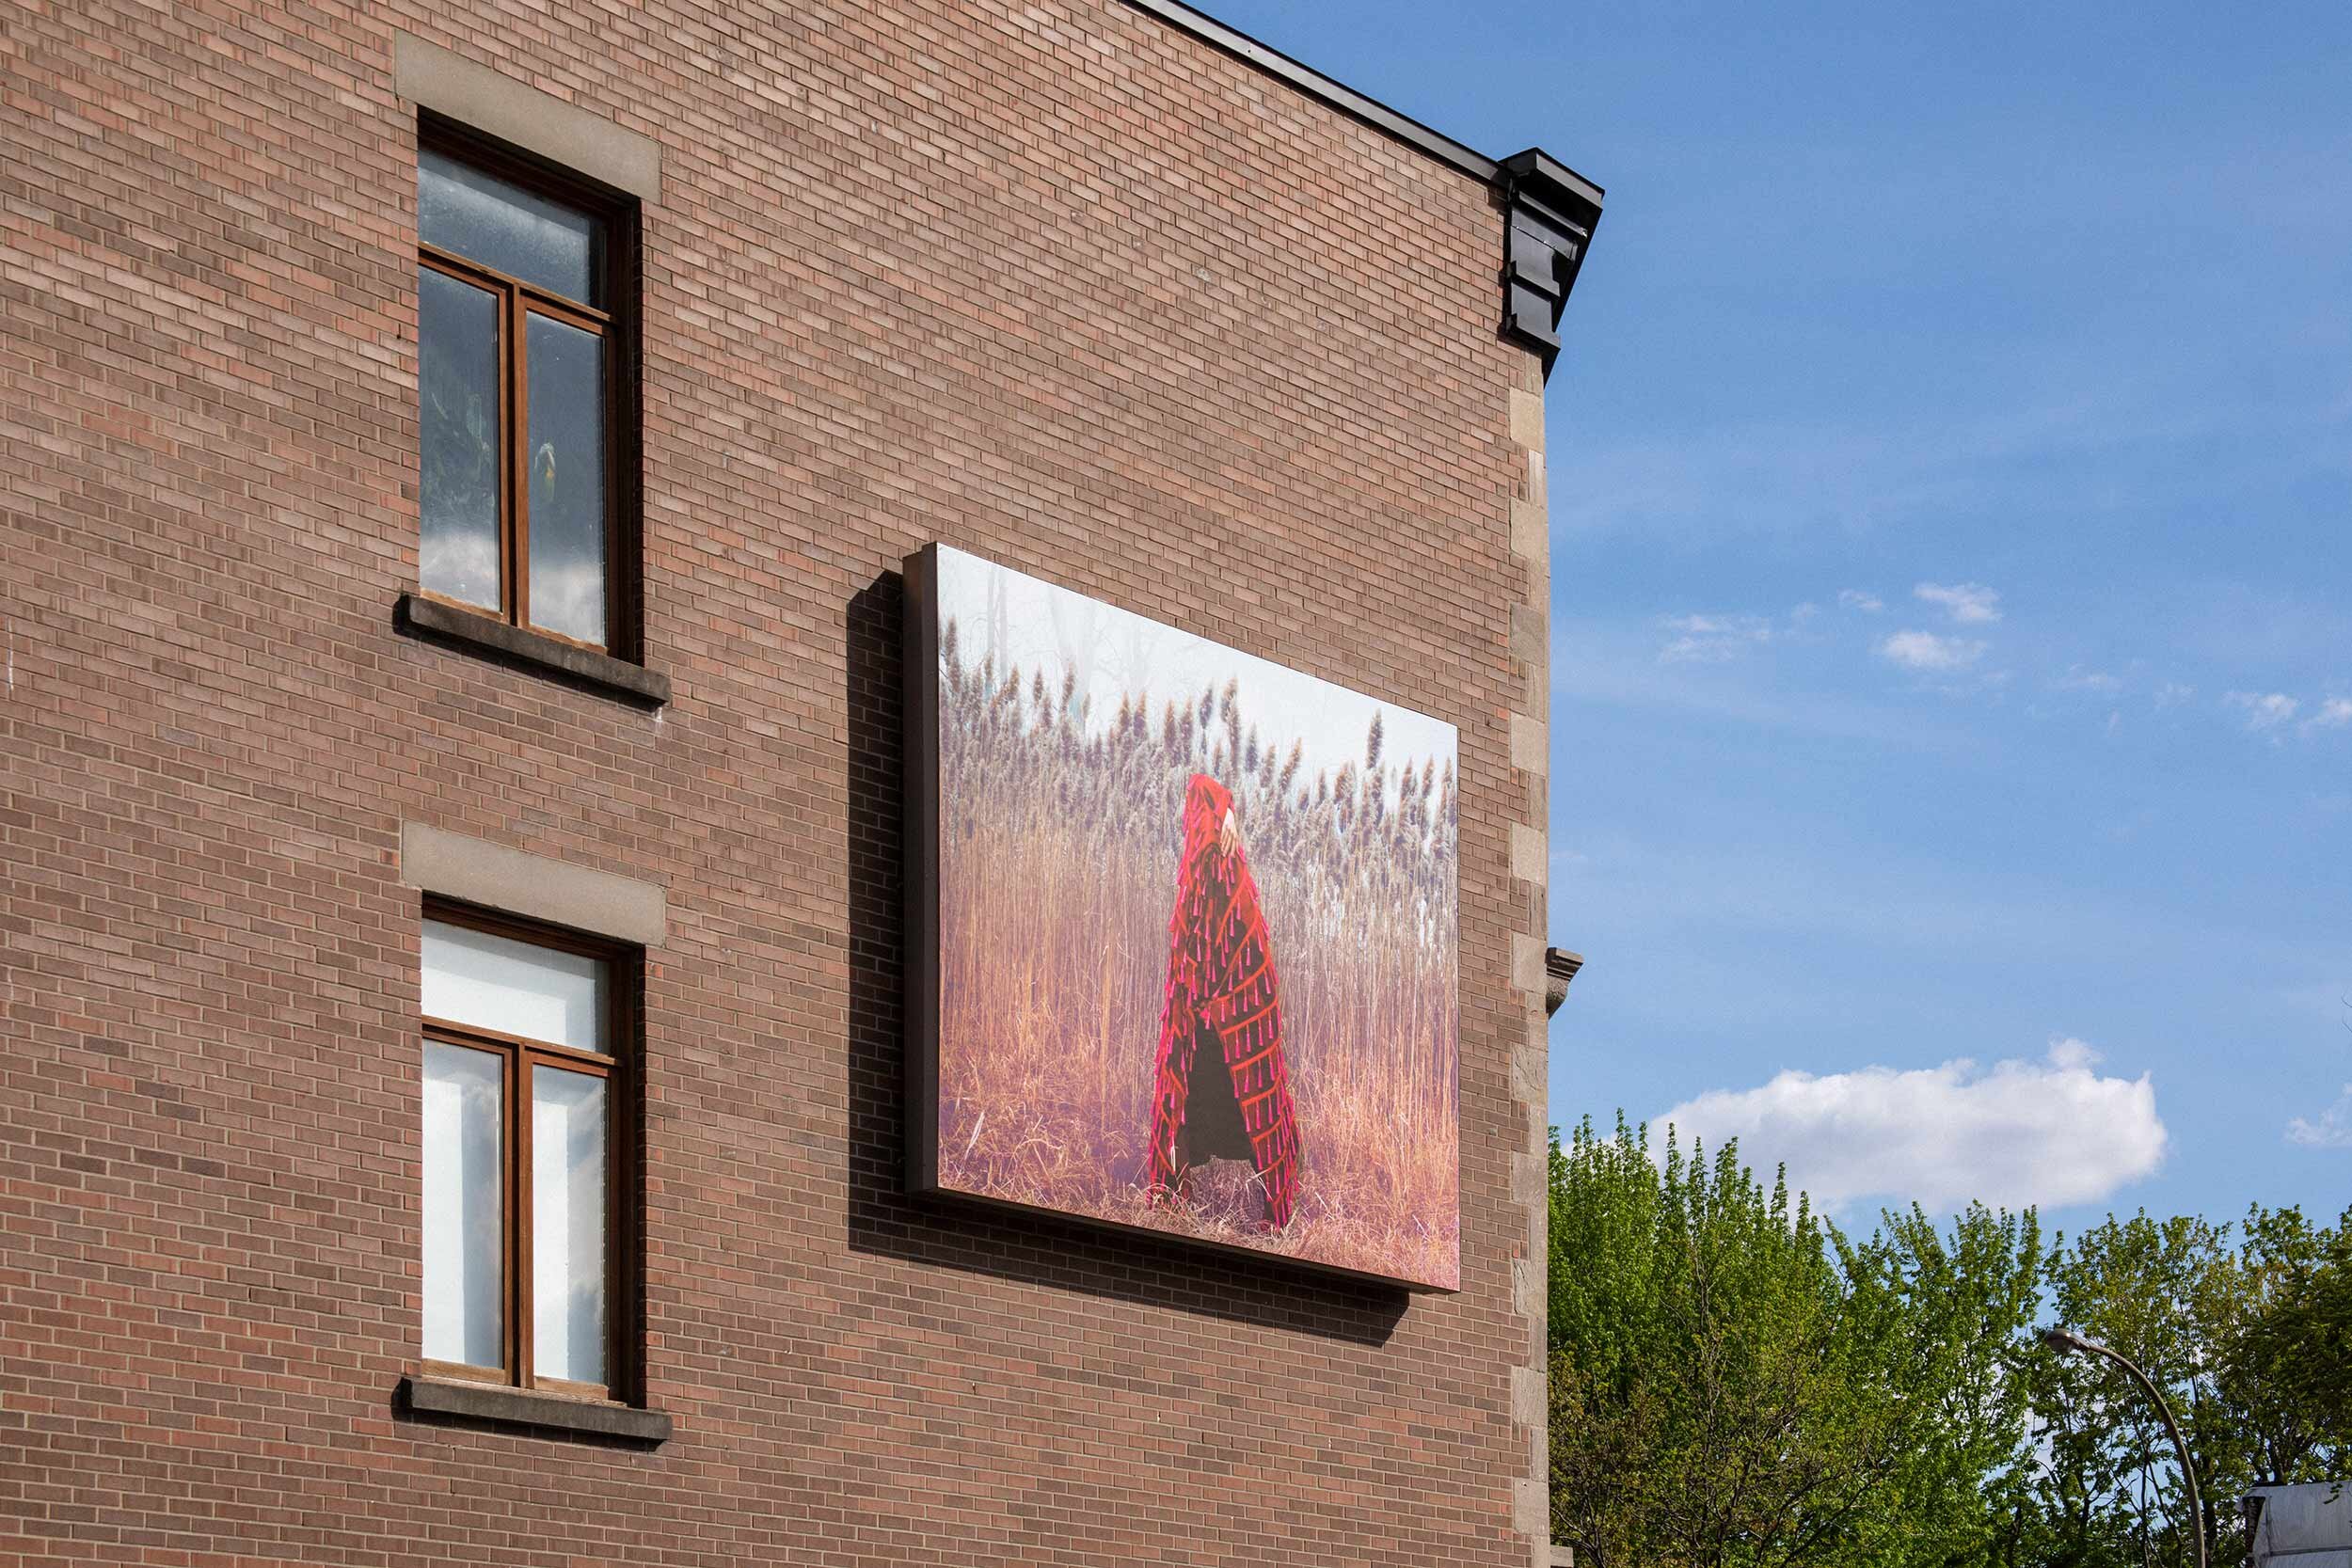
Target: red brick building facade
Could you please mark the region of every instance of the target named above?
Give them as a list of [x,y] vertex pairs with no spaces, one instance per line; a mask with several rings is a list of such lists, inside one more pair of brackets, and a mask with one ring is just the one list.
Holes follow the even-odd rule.
[[[1541,1560],[1547,580],[1540,393],[1552,325],[1597,211],[1597,193],[1538,154],[1493,165],[1162,0],[871,0],[818,7],[12,3],[0,36],[0,1562],[1521,1564]],[[1461,1291],[1420,1296],[1056,1223],[915,1202],[901,1183],[899,562],[934,540],[1454,722],[1461,735]],[[420,922],[464,908],[588,934],[619,1004],[606,1017],[614,1077],[612,1357],[600,1401],[436,1378],[422,1353]],[[607,225],[596,302],[512,290],[510,321],[603,336],[607,594],[568,641],[433,595],[419,518],[447,477],[421,470],[421,134],[584,184]],[[500,495],[556,494],[552,466],[524,452]],[[541,499],[531,547],[559,548],[559,502]]]

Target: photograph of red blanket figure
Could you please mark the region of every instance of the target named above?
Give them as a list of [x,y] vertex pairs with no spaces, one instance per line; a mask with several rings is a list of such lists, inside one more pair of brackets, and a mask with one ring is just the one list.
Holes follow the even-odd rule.
[[[1453,722],[937,545],[908,564],[909,930],[907,1180],[910,1190],[1055,1215],[1428,1291],[1460,1286],[1460,736]],[[1413,690],[1409,668],[1365,665],[1365,682]]]
[[1149,1182],[1155,1198],[1183,1202],[1191,1168],[1214,1157],[1248,1160],[1254,1168],[1267,1228],[1279,1230],[1291,1218],[1298,1187],[1299,1137],[1284,1050],[1279,980],[1263,914],[1236,827],[1231,792],[1204,773],[1189,779],[1170,940],[1166,1003],[1155,1065]]

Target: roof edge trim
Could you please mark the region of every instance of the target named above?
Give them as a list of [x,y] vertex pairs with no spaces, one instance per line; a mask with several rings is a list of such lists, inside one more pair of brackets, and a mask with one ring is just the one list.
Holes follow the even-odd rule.
[[1500,276],[1502,298],[1500,336],[1537,355],[1547,381],[1561,350],[1558,325],[1601,213],[1604,190],[1536,147],[1500,160],[1492,159],[1371,98],[1356,91],[1178,0],[1122,0],[1129,8],[1145,12],[1475,181],[1486,189],[1504,215],[1504,252]]
[[[1123,0],[1128,6],[1154,16],[1264,71],[1312,97],[1485,184],[1493,185],[1501,170],[1500,163],[1391,107],[1337,82],[1295,59],[1177,0]],[[1603,197],[1602,189],[1555,163],[1553,166],[1570,178],[1597,207]]]

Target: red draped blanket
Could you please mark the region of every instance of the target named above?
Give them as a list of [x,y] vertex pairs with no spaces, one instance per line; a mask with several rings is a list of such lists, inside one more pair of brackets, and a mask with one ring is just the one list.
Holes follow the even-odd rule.
[[1284,1052],[1277,977],[1260,899],[1232,824],[1231,793],[1212,777],[1195,773],[1187,789],[1162,1029],[1156,1056],[1148,1183],[1155,1198],[1182,1200],[1190,1168],[1211,1158],[1249,1159],[1265,1199],[1266,1224],[1276,1229],[1289,1224],[1296,1198],[1300,1166],[1298,1135]]

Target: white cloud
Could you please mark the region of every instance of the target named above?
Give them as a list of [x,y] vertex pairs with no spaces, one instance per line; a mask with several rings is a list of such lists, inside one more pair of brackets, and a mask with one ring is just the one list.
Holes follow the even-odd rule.
[[1919,1070],[1877,1067],[1821,1076],[1790,1069],[1756,1089],[1706,1093],[1654,1118],[1714,1148],[1736,1137],[1744,1162],[1761,1171],[1785,1163],[1790,1185],[1810,1194],[1817,1206],[1836,1212],[1862,1199],[1918,1203],[1947,1212],[1974,1198],[1993,1205],[2054,1207],[2100,1201],[2126,1183],[2152,1174],[2163,1161],[2169,1134],[2156,1111],[2152,1080],[2099,1076],[2099,1053],[2078,1039],[2054,1039],[2043,1062],[2002,1061],[1986,1072],[1966,1059]]
[[2300,705],[2296,699],[2282,693],[2265,694],[2233,690],[2225,694],[2224,702],[2244,712],[2247,730],[2257,734],[2273,732],[2289,723],[2299,710]]
[[1984,642],[1916,630],[1905,630],[1889,635],[1877,647],[1878,656],[1904,668],[1919,672],[1947,673],[1962,670],[1976,662],[1987,649]]
[[1554,630],[1552,664],[1563,702],[1639,711],[1646,723],[1664,712],[1770,732],[1842,736],[1916,751],[1956,752],[1969,743],[1962,732],[1924,712],[1920,705],[1904,700],[1800,689],[1795,683],[1763,677],[1771,660],[1751,657],[1710,664],[1661,659],[1657,620],[1578,622],[1569,617]]
[[1873,594],[1854,588],[1840,591],[1838,597],[1839,608],[1853,610],[1871,614],[1877,614],[1883,610],[1883,602]]
[[2352,723],[2352,699],[2330,698],[2325,700],[2318,710],[2302,724],[2301,728],[2305,734],[2314,730],[2339,728]]
[[1810,600],[1795,605],[1789,612],[1789,619],[1792,625],[1801,626],[1814,619],[1819,614],[1819,607]]
[[1983,625],[1998,622],[2002,617],[1998,593],[1989,587],[1973,583],[1947,585],[1921,582],[1915,587],[1914,594],[1918,600],[1943,607],[1954,623],[1963,625]]
[[2323,1111],[2316,1121],[2296,1116],[2288,1122],[2284,1134],[2289,1142],[2309,1147],[2328,1148],[2352,1148],[2352,1085],[2346,1085],[2335,1102]]
[[2185,703],[2196,697],[2196,687],[2175,682],[2167,681],[2161,684],[2155,692],[2154,705],[2160,711]]
[[1771,642],[1775,633],[1772,622],[1753,615],[1715,615],[1694,614],[1666,619],[1660,624],[1675,637],[1659,651],[1661,662],[1715,663],[1737,657],[1751,647]]
[[2352,699],[2338,697],[2322,699],[2316,708],[2299,725],[2293,722],[2303,710],[2301,700],[2281,692],[2265,693],[2233,690],[2224,694],[2224,703],[2240,713],[2249,733],[2266,736],[2274,745],[2280,743],[2290,726],[2306,737],[2317,731],[2338,729],[2352,724]]
[[2102,671],[2087,670],[2074,664],[2063,674],[2054,678],[2051,684],[2055,689],[2100,694],[2112,694],[2121,690],[2124,683],[2120,677]]

